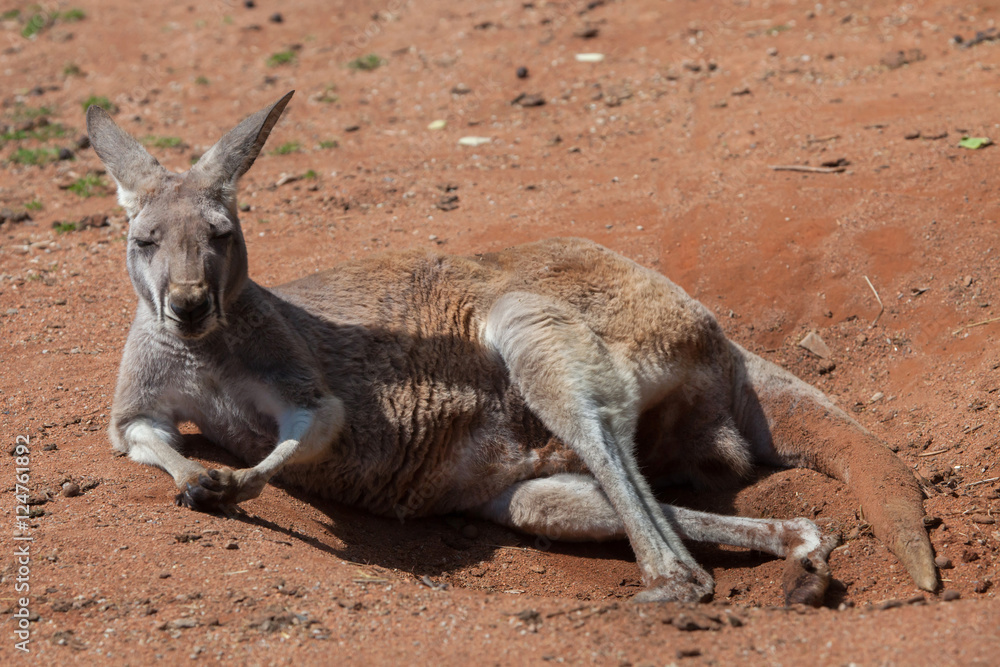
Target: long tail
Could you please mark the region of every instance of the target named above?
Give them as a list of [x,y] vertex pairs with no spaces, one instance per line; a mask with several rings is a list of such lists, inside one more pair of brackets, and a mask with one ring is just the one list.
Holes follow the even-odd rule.
[[922,493],[911,471],[879,440],[835,405],[821,392],[777,366],[733,344],[737,371],[734,413],[742,434],[750,441],[756,460],[769,465],[809,468],[844,482],[859,498],[862,508],[876,535],[902,562],[919,588],[929,591],[937,590],[938,584],[933,552],[923,521],[924,514]]

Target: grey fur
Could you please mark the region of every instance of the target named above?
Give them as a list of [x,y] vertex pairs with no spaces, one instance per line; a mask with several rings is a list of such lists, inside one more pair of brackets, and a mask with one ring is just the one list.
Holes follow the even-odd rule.
[[[681,537],[747,546],[786,558],[785,600],[819,604],[830,578],[825,558],[836,542],[803,518],[786,521],[715,516],[658,504],[648,479],[686,479],[706,484],[723,472],[744,476],[755,462],[808,465],[851,481],[866,505],[894,501],[906,510],[875,526],[925,589],[937,585],[919,503],[911,494],[912,476],[895,457],[878,461],[899,476],[901,491],[857,483],[880,470],[847,472],[853,454],[879,453],[880,443],[811,387],[727,340],[710,312],[662,276],[583,239],[555,239],[470,258],[411,251],[356,261],[268,291],[248,278],[245,246],[235,208],[236,180],[251,166],[292,93],[228,132],[187,174],[168,173],[100,109],[87,112],[93,145],[115,179],[130,216],[127,268],[140,300],[122,360],[109,433],[115,448],[171,474],[178,487],[177,504],[209,511],[256,497],[274,475],[317,495],[401,518],[463,510],[521,530],[559,539],[630,539],[647,588],[637,600],[701,600],[711,595],[712,579],[692,558]],[[179,454],[177,422],[187,420],[252,467],[211,471]],[[794,436],[799,422],[813,424],[818,446]]]

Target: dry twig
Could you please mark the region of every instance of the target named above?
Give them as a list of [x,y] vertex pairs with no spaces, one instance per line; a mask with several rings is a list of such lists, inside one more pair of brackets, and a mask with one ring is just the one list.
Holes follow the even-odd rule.
[[995,477],[968,483],[964,485],[966,488],[994,482],[1000,481],[1000,477]]
[[962,326],[954,331],[953,330],[953,335],[957,335],[963,331],[972,328],[996,322],[1000,321],[1000,317],[996,317]]
[[790,171],[812,173],[838,173],[846,171],[847,166],[823,167],[815,167],[803,165],[771,165],[770,168],[775,171]]
[[871,282],[867,276],[863,277],[874,294],[880,306],[880,311],[870,325],[870,328],[874,328],[876,324],[885,310],[884,305],[878,293]]

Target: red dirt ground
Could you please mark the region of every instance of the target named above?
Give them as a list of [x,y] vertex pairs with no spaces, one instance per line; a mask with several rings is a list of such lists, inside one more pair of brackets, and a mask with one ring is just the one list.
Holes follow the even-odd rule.
[[[4,463],[0,657],[114,664],[206,660],[254,664],[591,662],[603,664],[996,664],[1000,642],[997,407],[1000,400],[1000,239],[996,201],[1000,148],[959,148],[962,136],[999,138],[1000,43],[991,39],[998,3],[916,2],[882,9],[874,3],[601,1],[406,1],[141,3],[84,0],[5,15],[0,33],[4,138],[0,151],[0,207],[31,216],[0,225],[0,407],[5,456],[22,436],[30,439],[30,639],[28,656],[15,649],[18,565],[14,557],[15,456]],[[386,248],[433,247],[464,254],[559,234],[589,237],[666,274],[715,311],[732,338],[819,386],[893,447],[923,479],[935,550],[954,566],[940,570],[948,596],[919,594],[896,561],[868,530],[844,486],[808,471],[764,471],[751,486],[715,497],[679,491],[667,500],[755,516],[807,516],[846,538],[830,559],[835,579],[824,609],[781,609],[780,561],[732,548],[695,549],[717,580],[715,602],[700,606],[633,606],[640,578],[628,545],[544,545],[493,525],[451,517],[400,524],[270,486],[234,520],[175,508],[173,482],[162,472],[113,456],[105,432],[118,363],[135,300],[124,266],[126,222],[103,175],[90,194],[74,182],[103,173],[93,151],[75,146],[84,129],[83,103],[93,95],[110,98],[121,126],[142,138],[168,168],[183,169],[236,121],[291,89],[298,92],[240,191],[253,278],[268,286]],[[835,370],[796,344],[813,329],[830,345]],[[847,170],[830,174],[774,171],[772,165],[817,165],[842,159]],[[192,437],[193,454],[212,465],[235,463],[225,453]],[[347,65],[368,53],[384,61],[371,72]],[[511,104],[522,93],[541,96],[541,107]],[[69,161],[35,149],[64,147],[76,153]],[[490,138],[479,148],[457,144],[467,134]],[[576,53],[605,53],[602,63],[577,62]],[[79,497],[61,495],[67,480],[83,488]]]

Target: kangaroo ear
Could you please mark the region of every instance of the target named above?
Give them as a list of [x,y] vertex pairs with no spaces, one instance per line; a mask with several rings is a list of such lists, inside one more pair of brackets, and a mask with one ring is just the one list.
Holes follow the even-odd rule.
[[155,158],[150,155],[141,144],[125,131],[119,128],[104,109],[92,104],[86,113],[88,133],[93,148],[118,185],[118,194],[119,202],[126,211],[130,219],[135,217],[154,191],[159,180],[166,171]]
[[225,198],[234,200],[237,180],[251,167],[294,92],[290,91],[271,106],[252,114],[225,135],[207,151],[192,169],[190,173],[204,179],[206,187],[219,189]]

